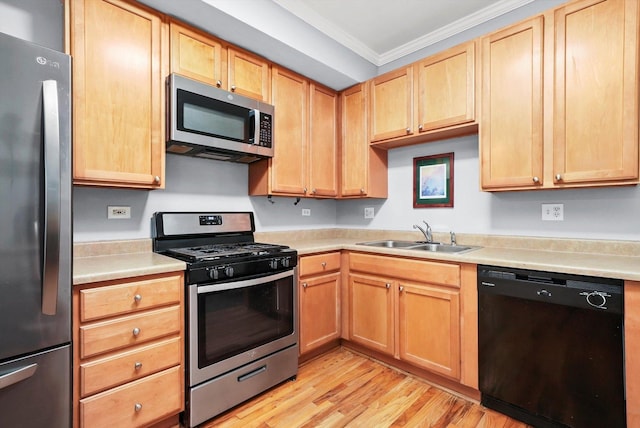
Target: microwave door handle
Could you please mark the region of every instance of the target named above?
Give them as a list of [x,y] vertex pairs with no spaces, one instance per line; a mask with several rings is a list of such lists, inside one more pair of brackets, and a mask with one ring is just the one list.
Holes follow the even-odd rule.
[[253,144],[260,144],[259,134],[260,128],[259,124],[260,118],[260,113],[259,109],[252,109],[250,116],[253,116],[251,121],[250,121],[252,129],[250,129],[250,133],[253,137],[252,138]]
[[53,80],[45,80],[42,87],[43,96],[44,170],[44,225],[42,283],[42,313],[46,315],[56,315],[58,289],[59,237],[60,199],[60,154],[59,150],[60,142],[59,126],[58,93],[57,82]]

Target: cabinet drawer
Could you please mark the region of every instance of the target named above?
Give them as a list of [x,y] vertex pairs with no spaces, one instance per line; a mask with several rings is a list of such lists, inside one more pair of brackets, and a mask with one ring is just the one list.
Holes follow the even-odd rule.
[[143,313],[119,318],[114,320],[100,322],[80,327],[80,358],[85,358],[109,351],[144,342],[172,334],[180,333],[181,319],[179,306],[173,306]]
[[138,427],[145,426],[166,416],[178,413],[182,410],[182,372],[181,367],[177,366],[114,389],[80,400],[80,427],[98,428],[103,427],[111,428],[116,427]]
[[301,277],[304,276],[333,271],[340,269],[340,252],[334,252],[330,253],[327,253],[300,257],[300,266],[299,271]]
[[164,305],[179,303],[183,287],[182,275],[171,276],[139,281],[130,281],[120,284],[80,290],[80,320],[83,322]]
[[80,364],[80,380],[81,396],[84,397],[143,377],[180,364],[181,360],[181,343],[180,338],[174,338],[155,344],[141,347],[134,350],[89,363]]
[[443,263],[431,261],[406,259],[394,257],[388,257],[357,253],[351,253],[349,257],[349,270],[372,274],[379,276],[398,278],[456,287],[460,287],[460,266],[456,264]]

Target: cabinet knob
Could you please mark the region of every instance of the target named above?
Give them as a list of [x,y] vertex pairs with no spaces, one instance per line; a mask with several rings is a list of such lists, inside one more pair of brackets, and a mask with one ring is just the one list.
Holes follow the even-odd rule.
[[399,286],[399,290],[401,293],[404,289],[404,287],[403,286]]
[[142,408],[142,404],[138,403],[136,403],[134,407],[135,412],[140,412]]
[[538,183],[540,182],[539,177],[535,176],[532,179],[534,183]]
[[317,193],[317,189],[315,188],[312,189],[312,194],[316,194]]
[[139,328],[138,329],[137,327],[132,330],[132,335],[137,337],[140,333],[141,332]]
[[408,128],[407,126],[406,131],[407,134],[411,133],[411,128]]
[[154,179],[154,183],[159,184],[161,179],[160,178],[159,176],[155,176]]
[[386,289],[390,289],[391,285],[390,283],[386,283],[385,285]]
[[216,86],[219,87],[223,86],[222,85],[222,84],[221,80],[217,80],[216,82]]
[[365,189],[363,188],[361,188],[360,191],[361,194],[364,194],[365,193]]
[[305,290],[308,286],[308,282],[307,284],[306,282],[302,284],[303,288],[305,288]]
[[556,181],[561,181],[562,179],[562,178],[561,174],[556,174],[555,177]]
[[234,85],[231,86],[231,90],[233,93],[236,89],[236,86]]
[[419,125],[418,129],[420,130],[418,131],[422,131],[423,129],[423,125]]
[[307,187],[304,187],[303,190],[304,193],[307,193],[308,190]]
[[141,301],[142,297],[140,294],[136,294],[134,297],[134,301],[137,303],[139,303]]
[[134,367],[136,371],[140,370],[142,367],[142,363],[140,362],[135,362]]

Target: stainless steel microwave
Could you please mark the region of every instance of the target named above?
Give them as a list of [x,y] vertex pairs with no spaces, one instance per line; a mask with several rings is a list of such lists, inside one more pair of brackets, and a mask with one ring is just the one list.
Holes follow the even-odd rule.
[[273,132],[274,106],[233,93],[172,73],[168,79],[168,97],[167,140],[166,151],[170,153],[219,160],[247,163],[274,156]]

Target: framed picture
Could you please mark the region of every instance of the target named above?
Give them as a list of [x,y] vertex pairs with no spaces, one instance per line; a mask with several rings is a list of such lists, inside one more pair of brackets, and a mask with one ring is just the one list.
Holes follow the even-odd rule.
[[413,208],[419,208],[442,207],[453,207],[454,201],[454,152],[436,155],[414,158],[413,178]]

